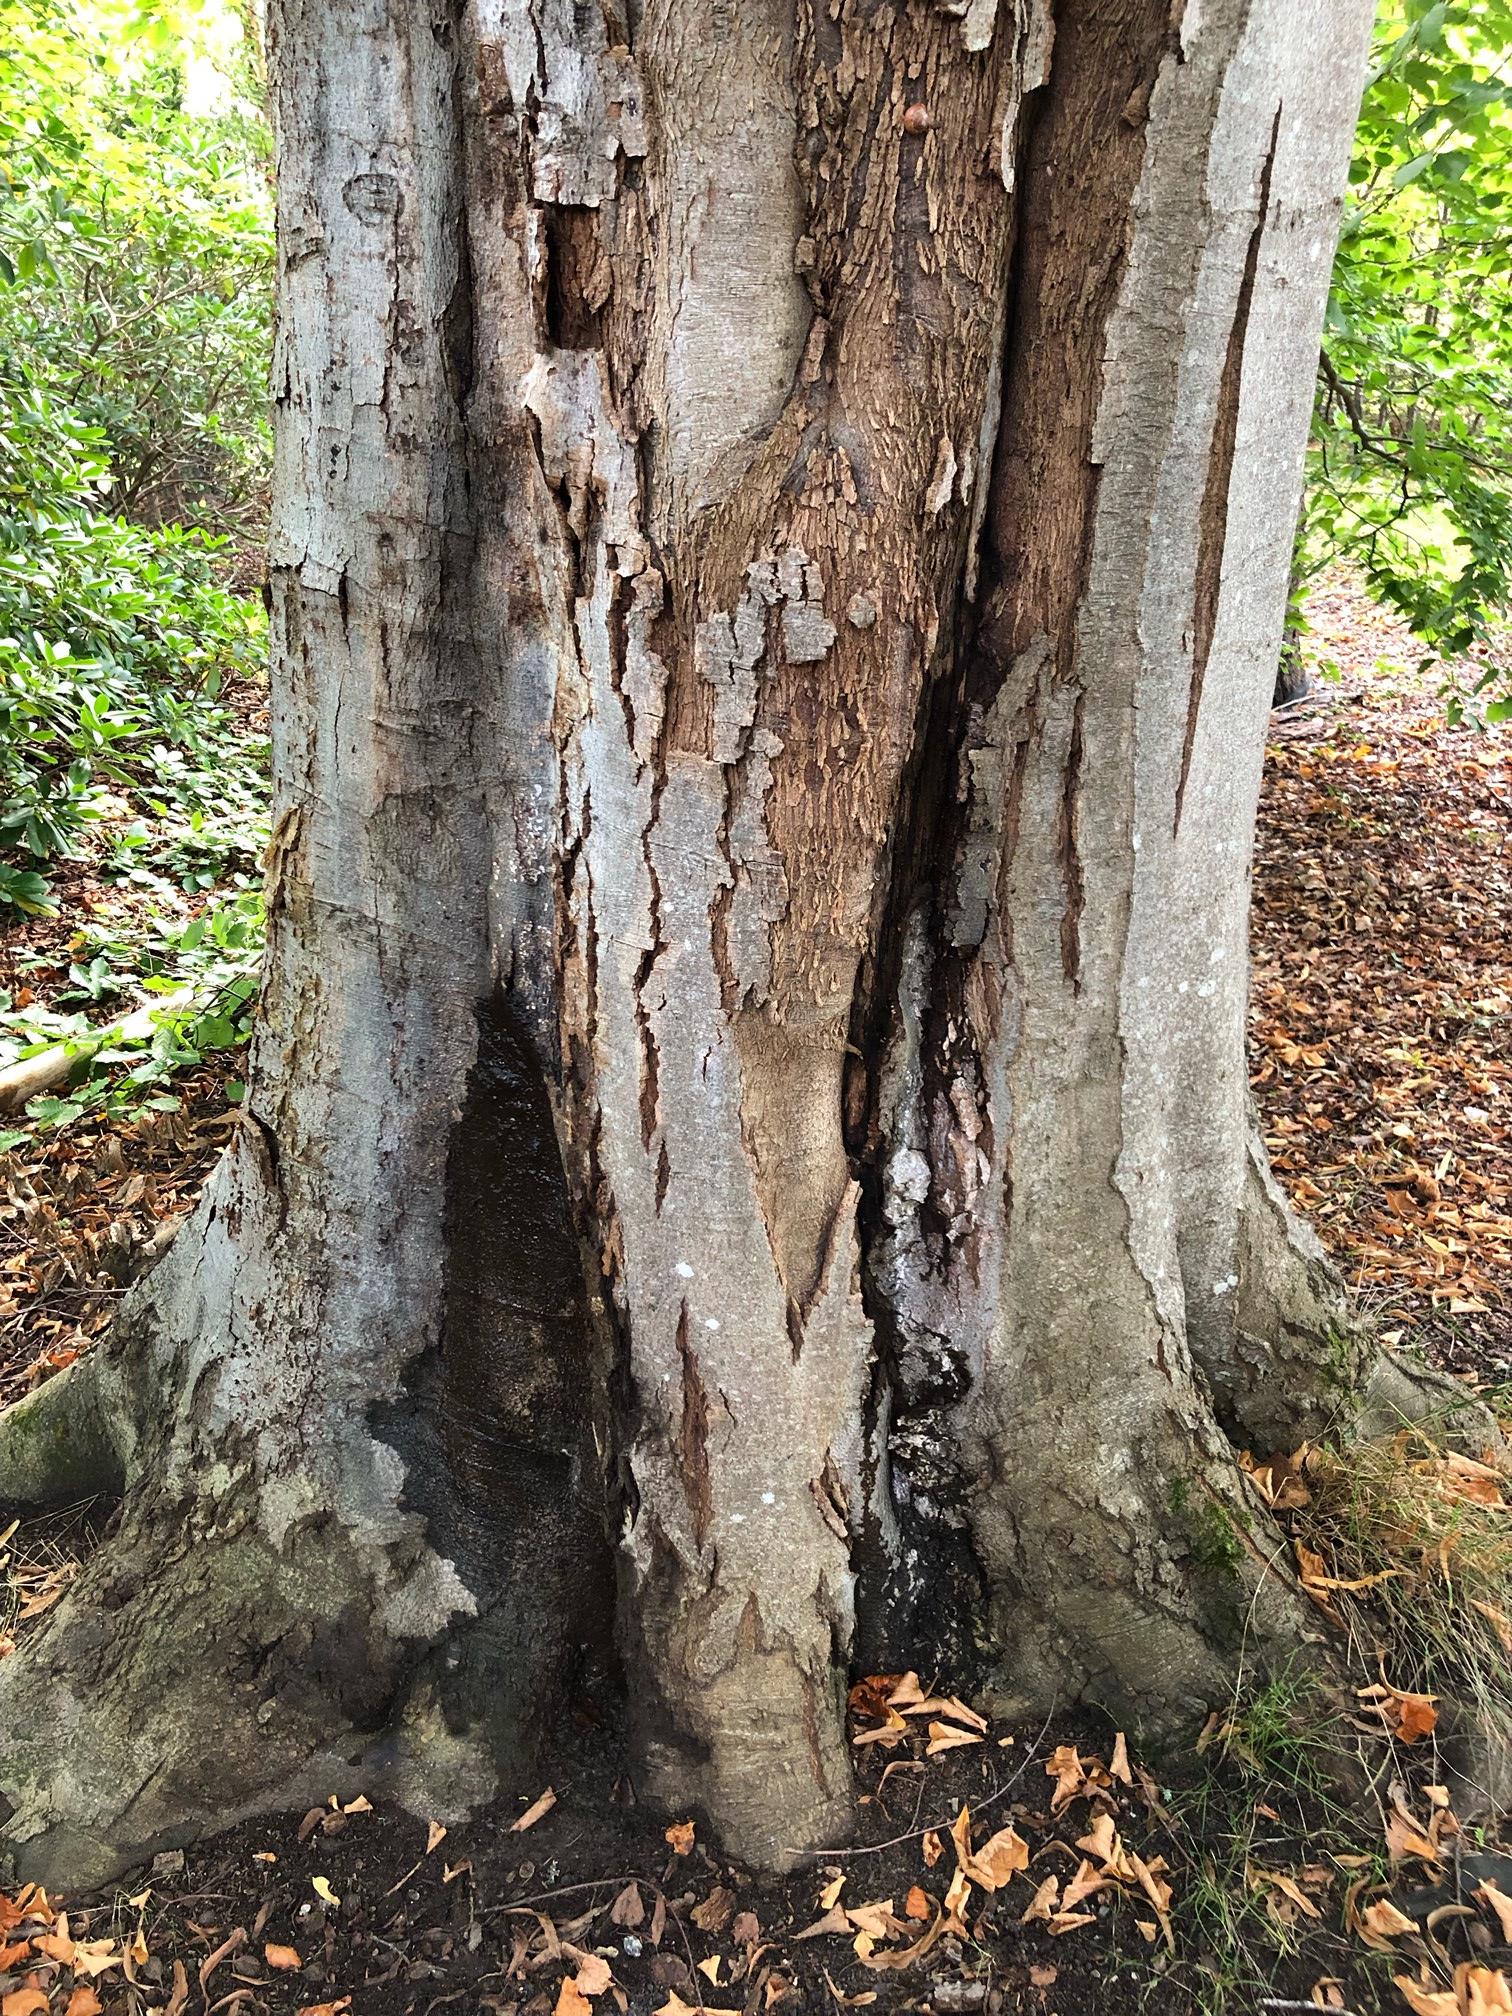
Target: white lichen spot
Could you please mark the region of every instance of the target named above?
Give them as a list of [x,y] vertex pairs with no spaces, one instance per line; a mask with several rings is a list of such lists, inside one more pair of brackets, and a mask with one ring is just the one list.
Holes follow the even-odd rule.
[[687,1261],[679,1260],[675,1266],[675,1272],[682,1279],[694,1279],[694,1269]]
[[770,1490],[762,1492],[761,1501],[764,1506],[771,1506],[775,1504],[776,1500],[775,1493]]
[[721,1326],[719,1319],[712,1317],[705,1319],[705,1328],[712,1332],[717,1332]]
[[1215,1299],[1220,1299],[1237,1288],[1239,1277],[1235,1274],[1231,1274],[1214,1283],[1212,1291]]
[[737,1526],[746,1522],[746,1515],[742,1513],[734,1513],[730,1515],[729,1524]]

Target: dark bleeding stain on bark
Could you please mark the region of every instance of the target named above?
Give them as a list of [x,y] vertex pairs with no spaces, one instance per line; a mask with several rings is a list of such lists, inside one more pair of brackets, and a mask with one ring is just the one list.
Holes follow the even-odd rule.
[[709,1403],[696,1354],[690,1343],[686,1304],[679,1317],[677,1344],[682,1368],[682,1406],[679,1441],[679,1471],[693,1521],[695,1541],[702,1549],[712,1516],[712,1491],[708,1449]]
[[448,1165],[446,1318],[442,1352],[444,1429],[449,1467],[461,1491],[483,1515],[496,1505],[521,1457],[560,1473],[568,1471],[581,1429],[588,1378],[588,1348],[581,1267],[551,1110],[541,1072],[507,1004],[500,1000],[479,1013],[479,1048],[461,1121],[453,1138]]
[[410,1365],[401,1395],[375,1412],[374,1431],[398,1449],[406,1464],[404,1504],[425,1516],[430,1544],[453,1563],[478,1604],[479,1618],[459,1628],[460,1660],[437,1671],[446,1712],[459,1720],[506,1722],[509,1740],[558,1693],[563,1661],[584,1641],[607,1639],[612,1609],[612,1565],[589,1426],[590,1335],[581,1264],[544,1076],[520,1018],[502,996],[479,1007],[479,1048],[448,1155],[444,1314],[440,1344]]
[[1258,213],[1249,238],[1220,380],[1205,488],[1200,511],[1194,597],[1192,673],[1180,773],[1176,796],[1173,830],[1179,830],[1206,673],[1216,627],[1227,526],[1228,497],[1236,442],[1245,346],[1262,239],[1266,225],[1282,107],[1278,104],[1260,179]]

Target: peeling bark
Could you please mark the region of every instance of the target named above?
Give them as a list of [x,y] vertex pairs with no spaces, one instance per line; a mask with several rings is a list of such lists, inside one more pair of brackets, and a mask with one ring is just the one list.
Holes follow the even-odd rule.
[[[703,1809],[732,1851],[778,1865],[847,1827],[844,1683],[853,1657],[975,1669],[1005,1703],[1085,1696],[1168,1732],[1229,1690],[1239,1653],[1290,1655],[1302,1608],[1242,1497],[1233,1446],[1313,1432],[1340,1400],[1396,1405],[1411,1383],[1374,1355],[1275,1194],[1247,1121],[1243,1050],[1248,853],[1317,339],[1369,8],[1155,0],[705,1],[446,1],[430,13],[284,0],[273,12],[281,152],[272,946],[246,1123],[208,1198],[88,1376],[128,1488],[123,1527],[0,1690],[0,1744],[1,1837],[38,1873],[95,1874],[176,1835],[377,1771],[433,1814],[476,1804],[529,1755],[567,1656],[612,1609],[646,1795]],[[0,1425],[0,1486],[38,1495],[14,1415]]]

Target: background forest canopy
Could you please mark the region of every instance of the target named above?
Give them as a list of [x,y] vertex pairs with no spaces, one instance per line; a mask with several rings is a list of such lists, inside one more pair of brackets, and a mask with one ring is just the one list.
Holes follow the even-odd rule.
[[[255,0],[0,0],[0,910],[66,926],[71,987],[42,1006],[24,984],[0,995],[0,1064],[65,1040],[80,1046],[147,995],[174,999],[149,1031],[98,1050],[67,1093],[32,1099],[24,1126],[0,1133],[0,1149],[99,1105],[173,1108],[182,1074],[245,1040],[255,990],[267,778],[261,554],[270,447],[267,394],[273,264],[271,157]],[[1512,597],[1512,284],[1506,227],[1512,183],[1512,0],[1386,0],[1379,13],[1325,335],[1294,579],[1294,623],[1319,570],[1342,562],[1408,624],[1441,675],[1451,722],[1512,717],[1512,698],[1482,653]]]

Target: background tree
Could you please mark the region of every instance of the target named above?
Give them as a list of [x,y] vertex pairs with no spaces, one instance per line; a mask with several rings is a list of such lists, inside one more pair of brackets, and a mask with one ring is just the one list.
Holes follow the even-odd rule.
[[[1299,552],[1302,578],[1341,556],[1358,568],[1372,594],[1404,617],[1430,653],[1454,661],[1506,620],[1512,553],[1508,416],[1512,403],[1512,297],[1509,293],[1508,203],[1512,196],[1512,11],[1497,0],[1399,0],[1381,10],[1351,168],[1350,191],[1327,317]],[[1459,670],[1448,704],[1454,720],[1476,693],[1489,720],[1507,718],[1512,702],[1496,691],[1499,674],[1488,668]]]
[[733,1851],[776,1864],[847,1824],[843,1683],[850,1658],[969,1661],[1000,1707],[1085,1696],[1153,1736],[1188,1729],[1247,1659],[1288,1660],[1313,1639],[1279,1541],[1253,1522],[1233,1456],[1422,1405],[1426,1385],[1350,1329],[1317,1248],[1286,1214],[1248,1120],[1243,1048],[1247,863],[1324,296],[1367,40],[1368,8],[1129,0],[938,8],[711,0],[707,12],[283,3],[269,20],[280,150],[273,578],[275,774],[267,983],[245,1124],[200,1209],[100,1350],[3,1417],[0,1495],[26,1500],[112,1472],[127,1488],[121,1526],[30,1648],[0,1666],[2,1836],[28,1869],[80,1880],[175,1834],[380,1773],[431,1813],[475,1803],[531,1749],[565,1664],[611,1611],[648,1793],[702,1804]]

